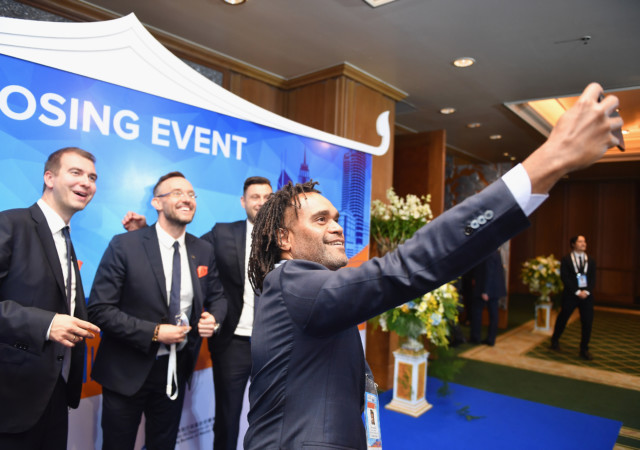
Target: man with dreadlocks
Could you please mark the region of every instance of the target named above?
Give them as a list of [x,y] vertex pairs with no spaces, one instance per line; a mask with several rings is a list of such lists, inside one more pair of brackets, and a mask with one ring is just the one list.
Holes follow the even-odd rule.
[[562,117],[546,142],[523,162],[480,193],[446,212],[421,229],[396,251],[363,263],[359,268],[340,268],[347,264],[342,227],[338,223],[338,210],[315,189],[315,182],[286,186],[271,197],[260,209],[254,225],[249,275],[254,288],[260,290],[252,338],[252,382],[250,388],[249,428],[244,441],[246,450],[289,449],[367,449],[361,410],[365,387],[365,362],[357,324],[433,289],[463,273],[529,224],[527,216],[540,204],[556,181],[569,172],[593,163],[610,147],[619,144],[612,132],[622,127],[622,119],[609,117],[619,103],[615,97],[608,97],[599,103],[600,85],[589,85],[576,104]]

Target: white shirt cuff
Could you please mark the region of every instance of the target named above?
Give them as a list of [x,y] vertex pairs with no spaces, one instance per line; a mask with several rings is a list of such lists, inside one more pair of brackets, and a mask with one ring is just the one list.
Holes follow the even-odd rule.
[[532,213],[548,198],[548,194],[531,194],[531,182],[527,173],[522,164],[518,164],[503,176],[502,179],[520,207],[527,217]]

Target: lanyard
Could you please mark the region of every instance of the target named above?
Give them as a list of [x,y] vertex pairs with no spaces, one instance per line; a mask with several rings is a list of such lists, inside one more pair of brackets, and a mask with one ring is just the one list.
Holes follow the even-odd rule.
[[[580,273],[576,257],[575,256],[575,252],[572,252],[571,255],[572,262],[574,267],[574,270],[576,274]],[[586,273],[588,268],[588,258],[586,253],[583,254],[584,260],[583,273]]]

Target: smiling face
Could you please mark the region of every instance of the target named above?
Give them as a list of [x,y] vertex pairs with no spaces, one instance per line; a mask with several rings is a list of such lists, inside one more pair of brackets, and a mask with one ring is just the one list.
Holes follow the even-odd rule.
[[287,212],[285,221],[287,228],[280,233],[280,247],[283,259],[301,259],[316,262],[332,270],[336,270],[349,262],[345,252],[343,229],[337,222],[339,213],[329,200],[317,193],[309,193],[300,197],[301,208],[297,210],[298,215],[297,220],[292,206]]
[[74,213],[85,208],[95,194],[97,177],[94,162],[74,152],[68,152],[61,155],[59,167],[55,170],[47,170],[44,174],[44,182],[45,186],[42,199],[59,214],[67,224]]
[[254,223],[255,218],[259,210],[272,193],[272,189],[270,185],[266,184],[253,184],[248,186],[241,199],[241,206],[245,209],[249,222]]
[[152,200],[152,205],[158,212],[158,222],[163,229],[173,235],[174,230],[180,234],[184,231],[184,229],[193,219],[196,209],[196,199],[191,197],[194,193],[191,183],[184,178],[175,176],[165,180],[156,187],[156,195]]

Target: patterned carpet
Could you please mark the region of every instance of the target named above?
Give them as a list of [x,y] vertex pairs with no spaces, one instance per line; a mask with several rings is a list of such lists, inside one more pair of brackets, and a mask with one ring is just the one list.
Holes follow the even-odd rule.
[[581,327],[579,319],[568,325],[560,340],[561,351],[554,351],[549,348],[550,340],[547,339],[528,352],[525,356],[584,367],[589,367],[614,372],[640,376],[640,315],[607,309],[598,308],[594,316],[593,330],[590,343],[590,350],[594,357],[592,361],[583,360],[579,356],[579,345],[581,337]]

